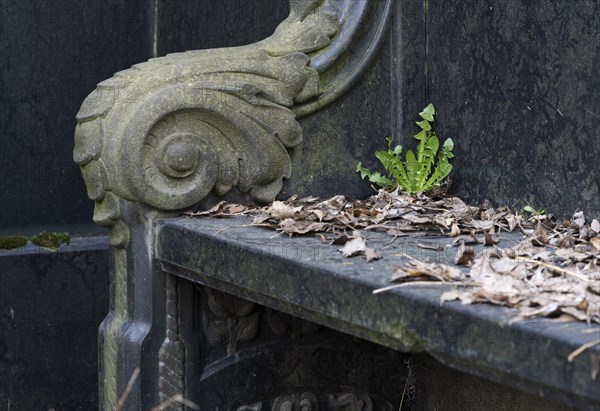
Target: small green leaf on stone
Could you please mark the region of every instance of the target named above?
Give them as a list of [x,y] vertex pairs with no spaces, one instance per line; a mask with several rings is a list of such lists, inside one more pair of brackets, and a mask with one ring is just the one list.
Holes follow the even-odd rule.
[[420,117],[427,121],[432,122],[434,121],[435,110],[434,105],[430,103],[423,111],[419,113]]

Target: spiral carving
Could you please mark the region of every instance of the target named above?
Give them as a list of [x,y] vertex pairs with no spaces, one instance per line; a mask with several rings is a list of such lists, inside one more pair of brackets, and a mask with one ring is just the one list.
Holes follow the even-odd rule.
[[132,67],[99,84],[98,89],[85,100],[77,117],[78,121],[74,159],[81,167],[90,198],[98,203],[95,222],[111,227],[117,225],[120,215],[118,202],[110,197],[143,203],[157,210],[181,210],[196,204],[212,191],[221,196],[234,187],[262,202],[272,201],[281,188],[283,180],[291,175],[291,163],[287,149],[300,144],[302,132],[291,108],[298,103],[319,95],[319,73],[309,65],[310,59],[305,53],[321,49],[329,44],[338,27],[337,15],[326,7],[326,0],[291,1],[291,13],[271,37],[252,45],[237,48],[205,50],[174,54]]

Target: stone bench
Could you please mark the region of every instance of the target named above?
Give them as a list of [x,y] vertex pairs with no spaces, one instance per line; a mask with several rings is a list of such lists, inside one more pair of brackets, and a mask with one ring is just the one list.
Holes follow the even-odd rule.
[[[374,59],[390,19],[393,0],[290,0],[291,13],[271,37],[250,46],[186,52],[155,59],[114,75],[86,99],[78,115],[74,159],[81,167],[91,200],[95,201],[94,222],[109,228],[111,249],[110,311],[99,331],[101,409],[148,409],[161,403],[172,409],[184,409],[184,399],[207,409],[272,410],[311,409],[397,409],[411,397],[414,352],[426,352],[453,368],[582,409],[593,409],[599,400],[598,380],[591,379],[599,353],[595,348],[567,364],[567,354],[592,339],[582,324],[528,321],[509,324],[509,311],[489,306],[439,305],[440,288],[408,287],[373,296],[372,290],[389,284],[389,265],[398,262],[392,258],[370,263],[344,264],[333,248],[326,248],[316,238],[272,239],[272,233],[257,229],[228,229],[218,236],[212,235],[232,221],[178,218],[182,211],[224,197],[269,203],[281,190],[285,179],[308,181],[312,176],[294,176],[292,164],[328,162],[331,169],[342,166],[314,151],[306,160],[289,154],[313,133],[326,133],[327,123],[300,119],[331,105],[344,105],[338,99],[353,86]],[[371,152],[378,142],[364,143],[360,151]],[[557,406],[540,399],[538,410]]]
[[[387,248],[384,259],[368,262],[361,258],[345,259],[336,246],[323,243],[317,236],[288,238],[274,237],[272,231],[254,227],[241,227],[249,221],[237,219],[210,219],[176,218],[158,221],[156,254],[163,271],[176,277],[236,296],[291,315],[403,352],[427,352],[443,363],[461,370],[548,398],[591,409],[600,400],[597,380],[593,382],[594,364],[597,353],[590,351],[570,364],[567,360],[569,354],[595,337],[582,331],[590,328],[584,323],[570,322],[566,323],[543,319],[510,322],[516,315],[513,310],[485,304],[465,306],[457,302],[440,304],[440,295],[452,286],[410,285],[380,294],[372,294],[373,290],[388,286],[394,267],[406,263],[406,254],[431,261],[452,264],[454,252],[423,249],[416,244],[428,241],[411,237],[399,238]],[[390,240],[386,233],[363,233],[373,247],[380,249]],[[509,246],[521,236],[511,232],[503,241]],[[434,238],[434,244],[450,244],[453,240]]]

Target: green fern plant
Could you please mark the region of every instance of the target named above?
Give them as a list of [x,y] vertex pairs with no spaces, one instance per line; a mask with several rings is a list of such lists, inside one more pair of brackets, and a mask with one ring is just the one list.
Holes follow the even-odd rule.
[[388,137],[388,151],[377,151],[375,154],[387,172],[384,176],[379,172],[372,172],[366,168],[359,161],[356,171],[360,173],[362,179],[368,176],[369,181],[386,189],[394,190],[398,187],[403,193],[410,194],[423,193],[447,184],[447,178],[453,168],[448,159],[455,157],[452,152],[454,145],[452,139],[446,139],[441,147],[437,136],[434,132],[431,125],[434,121],[435,111],[433,104],[429,104],[419,115],[423,120],[416,123],[421,131],[413,137],[419,141],[416,154],[411,150],[407,150],[404,161],[402,157],[402,146],[392,147],[392,139]]

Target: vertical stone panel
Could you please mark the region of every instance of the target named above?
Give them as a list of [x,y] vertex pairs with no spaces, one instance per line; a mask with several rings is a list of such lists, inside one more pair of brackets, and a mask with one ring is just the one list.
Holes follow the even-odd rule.
[[485,198],[519,208],[527,204],[561,214],[569,214],[579,208],[598,217],[600,213],[600,172],[598,167],[600,156],[600,23],[600,2],[593,0],[575,0],[567,2],[555,0],[454,1],[444,0],[428,0],[427,28],[428,100],[434,103],[438,111],[438,131],[442,137],[453,137],[455,145],[454,193],[478,202]]

